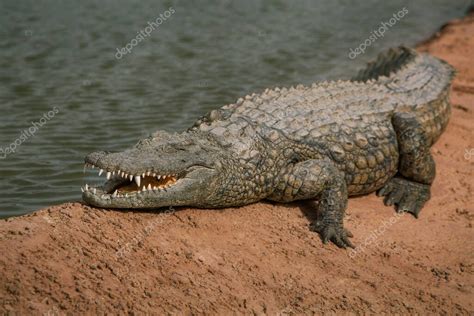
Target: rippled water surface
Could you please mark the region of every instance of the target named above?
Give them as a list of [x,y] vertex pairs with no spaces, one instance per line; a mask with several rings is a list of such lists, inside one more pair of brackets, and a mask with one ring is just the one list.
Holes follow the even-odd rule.
[[[53,1],[49,0],[17,1],[0,0],[0,217],[22,214],[53,204],[80,199],[80,187],[83,183],[83,158],[88,152],[96,150],[122,150],[157,129],[176,131],[186,128],[198,117],[211,109],[232,102],[243,95],[269,87],[290,85],[340,77],[347,78],[382,49],[401,44],[413,45],[429,36],[448,20],[462,15],[469,4],[467,0],[365,1],[336,0],[332,1],[228,1],[139,1],[111,0]],[[349,50],[356,47],[403,7],[409,12],[363,53],[353,60],[348,57]],[[123,47],[171,7],[174,12],[157,27],[128,53],[116,59],[117,49]],[[13,154],[5,151],[10,146],[16,150]]]

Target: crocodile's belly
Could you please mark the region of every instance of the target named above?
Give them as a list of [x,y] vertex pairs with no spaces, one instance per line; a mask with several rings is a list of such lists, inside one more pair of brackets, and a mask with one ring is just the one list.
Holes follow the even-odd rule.
[[391,178],[397,173],[399,160],[399,155],[397,138],[390,121],[387,121],[382,124],[370,126],[368,132],[361,131],[353,135],[352,140],[356,148],[349,156],[347,162],[343,164],[343,168],[348,186],[348,191],[349,195],[356,195],[369,193],[379,189]]
[[320,127],[310,133],[302,139],[303,144],[307,144],[315,150],[315,157],[307,157],[310,158],[320,158],[322,154],[328,157],[334,161],[345,175],[349,195],[358,195],[372,192],[382,187],[388,180],[394,176],[398,168],[399,155],[396,135],[389,118],[385,120],[375,120],[372,122],[367,122],[351,120],[340,124],[332,124],[324,127]]

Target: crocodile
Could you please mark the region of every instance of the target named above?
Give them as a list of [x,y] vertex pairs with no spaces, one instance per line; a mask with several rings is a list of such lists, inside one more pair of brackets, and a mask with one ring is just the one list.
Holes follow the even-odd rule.
[[301,200],[312,200],[316,219],[309,224],[310,230],[319,233],[324,244],[330,241],[342,248],[355,247],[349,238],[354,236],[342,225],[349,197],[375,192],[384,198],[385,205],[394,206],[397,212],[408,212],[417,217],[421,209],[430,197],[430,188],[435,176],[435,163],[429,149],[446,128],[451,110],[449,99],[450,85],[455,72],[449,64],[433,56],[401,46],[383,52],[353,77],[347,80],[317,82],[312,85],[269,89],[240,98],[236,102],[211,111],[197,121],[188,129],[178,133],[159,131],[140,141],[133,147],[121,152],[96,151],[85,156],[85,166],[100,169],[99,174],[108,178],[102,186],[94,187],[87,185],[82,188],[84,201],[89,205],[104,208],[147,209],[174,206],[191,206],[201,208],[219,208],[240,206],[264,200],[284,203]]

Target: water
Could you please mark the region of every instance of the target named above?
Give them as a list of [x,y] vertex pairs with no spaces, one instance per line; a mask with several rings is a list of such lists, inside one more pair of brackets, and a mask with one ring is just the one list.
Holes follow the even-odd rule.
[[[18,215],[53,204],[80,199],[80,187],[83,183],[83,158],[88,152],[96,150],[122,150],[158,129],[178,131],[189,126],[196,118],[212,109],[234,101],[240,96],[269,87],[311,83],[321,79],[347,78],[382,49],[403,43],[410,46],[428,37],[444,23],[463,14],[470,2],[466,0],[375,1],[371,0],[355,2],[348,0],[324,1],[228,1],[196,1],[106,0],[56,1],[48,0],[14,1],[0,0],[0,217]],[[349,49],[359,46],[383,21],[387,21],[405,6],[408,13],[362,54],[353,59],[348,58]],[[175,13],[168,12],[161,24],[120,59],[116,59],[117,48],[123,47],[151,22],[171,8]],[[6,153],[5,149],[17,140],[15,153]],[[28,135],[21,131],[31,128],[32,132]]]

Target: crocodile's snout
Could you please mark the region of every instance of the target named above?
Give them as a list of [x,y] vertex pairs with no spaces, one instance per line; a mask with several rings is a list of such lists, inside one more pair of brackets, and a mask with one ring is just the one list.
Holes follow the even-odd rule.
[[169,136],[163,137],[164,133],[159,133],[153,137],[141,141],[133,148],[120,152],[99,151],[88,154],[85,159],[85,168],[98,169],[98,175],[107,178],[103,186],[94,186],[87,184],[82,188],[83,198],[86,202],[94,206],[116,208],[155,208],[163,206],[192,205],[203,204],[202,195],[206,193],[206,186],[215,179],[215,169],[211,167],[213,161],[216,157],[211,152],[201,150],[201,144],[193,142],[188,138],[177,135],[171,143]]

